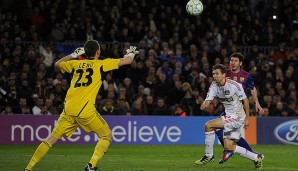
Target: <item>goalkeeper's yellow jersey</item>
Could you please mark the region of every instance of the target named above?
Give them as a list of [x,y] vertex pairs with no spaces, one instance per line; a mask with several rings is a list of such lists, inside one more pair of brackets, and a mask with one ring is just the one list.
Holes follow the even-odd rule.
[[96,111],[95,104],[95,100],[98,93],[99,89],[102,84],[102,75],[101,77],[102,72],[111,71],[109,70],[118,69],[119,65],[120,59],[106,59],[104,60],[73,60],[65,62],[61,62],[59,65],[60,70],[64,73],[72,73],[73,75],[70,86],[68,90],[65,98],[64,107],[64,111],[66,115],[85,117],[89,116]]

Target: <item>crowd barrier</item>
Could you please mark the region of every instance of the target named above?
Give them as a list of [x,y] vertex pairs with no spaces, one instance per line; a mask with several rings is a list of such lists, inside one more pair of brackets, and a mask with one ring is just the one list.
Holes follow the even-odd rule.
[[[216,117],[185,117],[163,116],[103,116],[107,122],[108,122],[113,134],[113,143],[116,144],[205,144],[205,139],[204,126],[205,122]],[[37,144],[46,139],[53,129],[58,117],[57,115],[53,116],[14,115],[0,115],[0,144]],[[251,125],[246,132],[246,139],[251,144],[293,144],[298,145],[298,118],[281,118],[277,117],[267,118],[262,118],[250,117]],[[98,141],[98,137],[93,133],[88,134],[80,128],[78,128],[71,138],[64,138],[58,143],[65,144],[94,144]]]

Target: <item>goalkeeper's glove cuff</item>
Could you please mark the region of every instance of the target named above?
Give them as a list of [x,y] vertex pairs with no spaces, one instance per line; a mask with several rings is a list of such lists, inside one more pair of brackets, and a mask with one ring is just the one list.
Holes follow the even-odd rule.
[[76,59],[79,55],[76,53],[74,52],[69,55],[72,56],[73,59]]
[[73,59],[75,59],[79,56],[83,55],[85,52],[84,48],[82,47],[78,47],[80,48],[77,48],[74,52],[69,55],[72,56]]

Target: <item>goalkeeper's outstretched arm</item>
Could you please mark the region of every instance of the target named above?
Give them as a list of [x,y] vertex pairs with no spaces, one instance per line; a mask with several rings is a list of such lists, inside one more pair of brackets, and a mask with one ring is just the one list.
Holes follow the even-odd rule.
[[130,53],[131,54],[127,54],[122,58],[121,58],[119,63],[119,67],[123,65],[126,65],[131,64],[134,59],[134,55]]
[[136,49],[136,47],[134,46],[130,46],[130,48],[126,50],[127,52],[126,56],[125,54],[124,57],[120,59],[119,66],[130,64],[131,64],[136,54],[137,55],[139,53]]

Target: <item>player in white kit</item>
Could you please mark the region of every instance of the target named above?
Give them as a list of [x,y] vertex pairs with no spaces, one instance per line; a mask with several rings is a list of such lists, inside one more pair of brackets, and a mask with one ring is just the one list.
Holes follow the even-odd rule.
[[224,148],[228,151],[232,151],[237,154],[241,156],[249,159],[256,162],[255,168],[259,170],[263,169],[263,162],[261,154],[257,154],[249,151],[242,147],[236,145],[234,142],[240,138],[240,128],[243,127],[246,129],[249,127],[249,103],[247,98],[244,92],[242,85],[230,79],[226,78],[226,70],[224,66],[220,64],[217,64],[212,68],[212,72],[214,81],[209,88],[207,96],[200,108],[202,110],[206,109],[214,98],[217,97],[219,101],[223,104],[225,109],[226,115],[206,122],[205,127],[205,155],[201,159],[196,161],[195,164],[199,165],[203,165],[210,162],[214,160],[213,150],[214,142],[214,131],[218,129],[224,129]]

